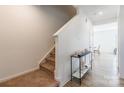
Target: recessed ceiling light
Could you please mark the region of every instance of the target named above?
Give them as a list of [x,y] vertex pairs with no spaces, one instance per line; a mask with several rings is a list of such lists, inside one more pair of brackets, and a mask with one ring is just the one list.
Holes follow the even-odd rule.
[[103,15],[103,13],[104,12],[100,11],[99,10],[98,15]]

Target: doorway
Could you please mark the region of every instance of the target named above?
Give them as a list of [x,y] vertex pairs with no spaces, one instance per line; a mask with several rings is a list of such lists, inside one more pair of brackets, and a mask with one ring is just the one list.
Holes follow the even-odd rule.
[[[114,22],[104,24],[96,25],[94,26],[93,35],[93,50],[94,62],[93,67],[94,65],[94,72],[101,72],[101,77],[102,75],[103,77],[103,78],[107,80],[111,79],[112,80],[119,79],[118,66],[118,24],[116,21]],[[98,73],[99,74],[100,76],[100,73]]]

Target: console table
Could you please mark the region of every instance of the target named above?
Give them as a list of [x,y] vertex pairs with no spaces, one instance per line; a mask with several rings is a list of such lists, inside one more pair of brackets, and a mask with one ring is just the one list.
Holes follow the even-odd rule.
[[[75,54],[71,55],[71,82],[74,77],[79,79],[80,80],[80,84],[81,86],[81,81],[83,76],[87,73],[89,69],[92,69],[92,52],[91,51],[87,51],[77,54]],[[79,61],[78,65],[79,63],[79,68],[74,71],[73,70],[73,58],[79,58],[79,59],[78,63]],[[87,65],[82,66],[82,62],[81,64],[82,60],[81,61],[82,57],[84,57],[83,59],[83,63],[84,62],[90,61],[88,62],[91,64]],[[87,58],[88,54],[89,55],[88,59],[90,60],[87,60]]]

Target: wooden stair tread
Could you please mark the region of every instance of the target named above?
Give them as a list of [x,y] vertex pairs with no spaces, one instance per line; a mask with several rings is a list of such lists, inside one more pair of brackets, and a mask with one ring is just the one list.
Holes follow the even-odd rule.
[[50,56],[55,58],[55,54],[50,54]]
[[55,62],[55,58],[51,56],[45,59],[48,61],[50,61]]
[[46,62],[42,64],[39,66],[45,68],[45,69],[51,71],[49,72],[54,72],[54,67],[55,69],[54,65],[53,65],[48,62]]
[[53,51],[49,54],[54,55],[55,55],[55,51]]
[[48,62],[51,64],[55,67],[55,62],[51,61]]

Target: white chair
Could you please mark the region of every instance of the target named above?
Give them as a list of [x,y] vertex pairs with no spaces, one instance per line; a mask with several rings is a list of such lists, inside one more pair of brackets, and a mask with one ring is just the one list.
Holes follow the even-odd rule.
[[99,47],[95,47],[93,51],[95,53],[101,54],[100,53],[100,45],[97,46]]

